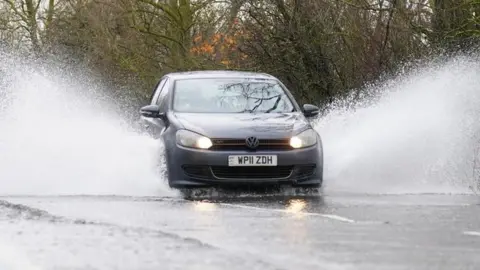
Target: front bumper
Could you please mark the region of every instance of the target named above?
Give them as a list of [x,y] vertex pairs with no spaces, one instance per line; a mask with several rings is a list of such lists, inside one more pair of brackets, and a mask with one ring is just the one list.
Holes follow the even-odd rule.
[[[169,179],[169,183],[171,187],[176,187],[199,186],[251,184],[255,185],[262,184],[317,185],[321,185],[323,178],[323,158],[321,148],[318,144],[309,148],[290,150],[241,151],[224,151],[191,149],[176,145],[166,149],[166,157]],[[239,167],[229,167],[228,162],[229,155],[277,155],[277,166]]]

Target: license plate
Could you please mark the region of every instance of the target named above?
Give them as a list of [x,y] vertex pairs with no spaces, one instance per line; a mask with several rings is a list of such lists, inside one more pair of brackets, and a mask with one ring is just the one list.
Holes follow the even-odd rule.
[[277,166],[277,156],[275,155],[236,155],[232,156],[229,156],[229,166]]

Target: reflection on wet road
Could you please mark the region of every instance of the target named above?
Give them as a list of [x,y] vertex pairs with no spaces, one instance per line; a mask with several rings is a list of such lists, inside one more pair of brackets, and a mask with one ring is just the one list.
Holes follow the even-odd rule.
[[477,196],[441,195],[385,195],[330,194],[322,196],[243,197],[232,199],[189,200],[173,197],[66,196],[62,197],[3,197],[0,206],[0,265],[8,265],[15,269],[381,269],[480,269],[480,200]]

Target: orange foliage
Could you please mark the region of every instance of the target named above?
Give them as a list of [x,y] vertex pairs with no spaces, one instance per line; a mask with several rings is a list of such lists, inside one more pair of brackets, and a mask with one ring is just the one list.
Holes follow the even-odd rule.
[[216,63],[221,64],[228,68],[231,68],[239,65],[241,61],[245,61],[248,56],[238,51],[238,46],[244,36],[244,32],[242,30],[238,30],[231,33],[216,33],[210,36],[205,37],[201,35],[197,35],[193,37],[193,45],[190,51],[194,56],[200,56],[215,62]]

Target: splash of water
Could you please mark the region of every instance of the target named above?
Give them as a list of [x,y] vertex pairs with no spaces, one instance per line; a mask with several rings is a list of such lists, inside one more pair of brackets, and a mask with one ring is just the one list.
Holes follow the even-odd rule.
[[109,194],[122,195],[171,195],[175,193],[167,188],[156,165],[161,146],[158,142],[146,136],[140,135],[131,130],[123,119],[116,114],[105,97],[100,94],[99,86],[88,82],[87,76],[74,76],[42,70],[41,66],[21,63],[21,59],[8,56],[4,56],[0,64],[0,74],[3,73],[0,94],[2,98],[0,109],[0,195],[51,195],[74,194],[101,195]]
[[396,78],[370,90],[378,94],[372,103],[370,98],[348,109],[344,106],[339,106],[328,113],[326,117],[318,121],[318,131],[323,135],[325,155],[325,190],[338,191],[399,194],[406,193],[471,193],[478,185],[478,154],[480,123],[480,62],[470,57],[459,57],[452,60],[433,64]]
[[[378,87],[373,87],[364,91],[377,93],[375,100],[368,98],[354,106],[338,106],[318,122],[318,129],[323,138],[325,151],[325,191],[345,191],[379,193],[468,193],[476,183],[476,150],[480,137],[476,136],[480,130],[480,66],[479,62],[468,58],[458,58],[444,63],[430,66],[391,80]],[[35,195],[54,194],[178,195],[167,188],[156,165],[161,146],[157,141],[134,132],[111,107],[111,100],[104,98],[101,87],[90,81],[88,75],[52,73],[13,57],[0,57],[0,194],[28,194]]]

